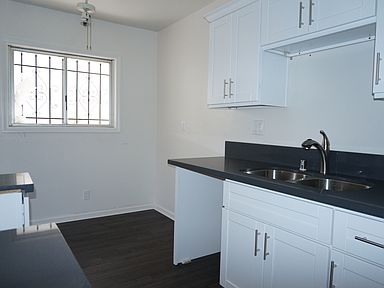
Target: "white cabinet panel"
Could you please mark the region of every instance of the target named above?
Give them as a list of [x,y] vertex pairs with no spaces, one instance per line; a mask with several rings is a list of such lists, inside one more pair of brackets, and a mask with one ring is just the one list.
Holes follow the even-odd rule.
[[230,45],[232,32],[231,17],[227,16],[216,21],[210,25],[210,40],[209,77],[209,83],[208,104],[217,104],[229,102],[229,87],[230,63],[231,49]]
[[333,212],[331,208],[326,207],[305,201],[272,191],[266,189],[230,181],[224,182],[224,206],[233,211],[247,215],[253,218],[278,227],[283,227],[287,230],[325,243],[331,243],[332,226],[331,225]]
[[377,2],[376,31],[374,65],[373,79],[372,84],[373,82],[373,93],[374,99],[384,100],[384,60],[383,62],[384,56],[384,35],[383,30],[384,32],[384,1],[380,0]]
[[[261,43],[261,0],[243,0],[241,1],[232,1],[207,15],[206,18],[210,23],[208,94],[208,104],[210,108],[254,106],[261,105],[286,106],[286,87],[287,61],[285,57],[280,55],[267,55],[260,49]],[[273,72],[269,67],[273,64]],[[272,84],[270,79],[276,80]]]
[[264,283],[262,287],[267,288],[284,288],[288,287],[303,288],[321,288],[326,287],[328,277],[329,248],[306,239],[273,227],[269,225],[265,231],[265,238],[267,242],[265,245],[267,254],[264,271]]
[[21,191],[17,192],[14,191],[9,193],[3,192],[0,195],[0,231],[5,230],[18,228],[23,226],[24,222],[24,213],[23,196]]
[[[315,218],[319,216],[314,206],[307,206],[308,203],[292,198],[285,202],[271,191],[264,191],[260,188],[241,184],[230,181],[224,181],[224,201],[222,229],[221,285],[225,287],[235,288],[250,287],[277,288],[293,287],[298,288],[306,288],[310,287],[317,288],[326,287],[328,276],[330,249],[331,248],[285,230],[305,231],[308,219]],[[333,216],[325,213],[320,216],[328,220],[328,227]],[[282,229],[275,227],[276,222]],[[290,211],[298,210],[297,214]],[[298,218],[306,220],[299,222]],[[261,201],[252,201],[257,198]],[[297,229],[291,229],[294,225]]]
[[371,217],[364,217],[340,211],[336,211],[335,214],[334,222],[333,243],[334,247],[382,265],[384,265],[384,220],[374,219]]
[[223,185],[221,180],[210,177],[181,168],[176,168],[175,211],[174,236],[174,264],[184,263],[199,257],[219,252],[220,248],[222,195]]
[[380,267],[373,265],[358,259],[341,253],[333,250],[331,257],[332,262],[335,264],[333,271],[332,287],[343,288],[384,288],[384,269]]
[[375,10],[376,6],[374,0],[317,0],[313,0],[313,9],[314,19],[316,19],[313,24],[315,24],[318,31],[319,30],[326,29],[351,22],[374,16],[376,12]]
[[222,244],[220,284],[225,287],[238,288],[243,288],[262,287],[262,246],[262,237],[264,225],[256,221],[223,208],[222,237]]
[[231,61],[231,76],[229,85],[231,86],[230,93],[231,93],[230,97],[234,96],[234,102],[238,103],[243,102],[248,102],[257,100],[257,87],[259,66],[260,26],[260,1],[258,1],[253,4],[242,9],[233,14],[233,45]]
[[262,0],[262,20],[263,38],[262,40],[263,44],[277,41],[297,36],[308,31],[307,25],[301,24],[300,26],[299,21],[301,20],[303,24],[304,10],[308,7],[304,7],[303,1],[297,0]]
[[[262,42],[264,45],[285,40],[315,32],[348,24],[354,22],[361,21],[370,17],[374,17],[376,13],[376,0],[284,0],[263,0],[262,5],[263,28],[262,37]],[[345,27],[344,30],[366,25],[367,23],[356,24],[354,27]],[[343,27],[336,31],[331,31],[329,34],[342,31]],[[290,44],[296,42],[292,40]],[[327,35],[323,33],[321,36]],[[305,40],[301,39],[298,42]]]

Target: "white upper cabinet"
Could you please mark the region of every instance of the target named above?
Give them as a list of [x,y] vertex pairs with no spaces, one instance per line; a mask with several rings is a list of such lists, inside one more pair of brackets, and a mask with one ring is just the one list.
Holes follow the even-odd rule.
[[217,103],[215,104],[225,103],[230,100],[228,83],[230,76],[230,61],[227,60],[231,58],[231,46],[230,48],[232,31],[231,20],[231,16],[226,16],[211,24],[210,29],[210,45],[212,52],[210,55],[210,72],[209,76],[210,92],[208,100],[208,104]]
[[[335,28],[339,26],[356,22],[375,16],[376,12],[376,0],[262,0],[262,14],[263,18],[262,23],[263,29],[262,40],[263,44],[267,44],[285,40],[298,36],[305,35],[309,33],[317,32],[326,29]],[[370,21],[366,22],[339,29],[343,30],[361,26],[370,23]],[[331,31],[333,34],[335,31]]]
[[[285,106],[287,60],[279,55],[268,55],[264,57],[272,60],[263,66],[262,62],[264,54],[261,50],[261,0],[243,0],[231,2],[210,13],[206,18],[210,23],[209,60],[208,101],[208,106],[212,108],[263,105]],[[271,84],[269,79],[282,79],[283,81]],[[268,68],[270,63],[274,63],[274,71]],[[263,84],[261,74],[265,79]]]
[[377,4],[377,13],[376,32],[374,61],[373,84],[373,93],[374,99],[379,100],[384,100],[384,69],[383,65],[384,53],[384,37],[383,33],[384,29],[384,4],[382,0],[379,0]]
[[263,44],[274,42],[294,37],[308,32],[308,26],[303,22],[307,7],[303,6],[303,1],[297,0],[263,0],[262,2],[263,36]]

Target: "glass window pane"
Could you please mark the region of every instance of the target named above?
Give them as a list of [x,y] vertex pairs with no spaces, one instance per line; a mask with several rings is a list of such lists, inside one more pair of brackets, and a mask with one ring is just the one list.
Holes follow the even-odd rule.
[[62,71],[58,70],[52,70],[51,73],[51,114],[52,122],[50,123],[59,124],[63,124],[63,94],[62,75]]
[[88,75],[84,73],[79,73],[78,80],[79,78],[78,84],[79,82],[78,91],[78,118],[81,119],[86,120],[86,123],[82,122],[79,121],[79,124],[88,124]]
[[62,71],[63,67],[63,59],[65,58],[56,56],[51,56],[51,68],[57,69],[61,69]]
[[100,72],[100,64],[101,64],[100,62],[90,61],[90,72],[93,73],[99,74]]
[[76,71],[76,64],[77,60],[76,59],[68,58],[67,61],[67,69],[69,70]]
[[14,64],[21,64],[21,52],[19,51],[14,51],[13,58]]
[[35,98],[37,107],[37,118],[38,116],[37,123],[40,124],[49,124],[49,121],[45,121],[50,119],[49,118],[49,69],[39,68],[37,70],[37,98]]
[[110,64],[108,63],[102,63],[101,66],[101,73],[104,74],[109,75],[110,73]]
[[77,88],[76,83],[76,72],[67,72],[67,110],[68,124],[76,124],[76,109],[77,105],[76,92]]
[[110,121],[110,80],[109,82],[110,78],[107,76],[101,76],[101,119]]
[[[14,102],[14,122],[18,124],[61,125],[67,123],[71,125],[110,125],[110,63],[91,59],[77,58],[72,56],[65,59],[65,56],[51,55],[46,52],[37,53],[33,51],[28,52],[23,49],[23,51],[10,50],[13,54]],[[66,84],[63,78],[64,59],[67,63],[66,80]],[[67,102],[65,106],[63,90],[66,90]],[[64,119],[64,107],[67,107],[67,119]]]
[[90,75],[90,89],[89,110],[89,114],[90,119],[92,119],[99,120],[100,112],[100,75],[96,75],[92,74],[94,75]]
[[24,65],[35,66],[35,56],[36,54],[34,53],[22,52],[21,58],[22,60],[22,64]]
[[82,60],[78,60],[78,70],[84,72],[88,72],[88,62],[90,61]]
[[[15,123],[21,124],[22,123],[31,123],[30,119],[34,119],[35,115],[35,69],[32,67],[24,67],[22,74],[19,69],[14,69],[14,90],[15,104],[14,102]],[[31,122],[34,123],[34,121]]]
[[49,58],[51,58],[47,55],[42,54],[38,54],[37,57],[37,65],[40,67],[44,67],[48,68],[49,66]]

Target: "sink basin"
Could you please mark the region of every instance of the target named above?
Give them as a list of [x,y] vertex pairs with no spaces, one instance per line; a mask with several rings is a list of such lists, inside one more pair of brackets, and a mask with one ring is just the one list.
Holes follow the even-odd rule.
[[338,192],[342,191],[361,190],[367,189],[371,188],[371,186],[363,184],[352,182],[341,180],[329,178],[309,178],[305,179],[302,179],[295,182],[299,184],[323,190],[328,190]]
[[245,169],[240,171],[244,173],[251,175],[255,175],[271,179],[285,181],[293,182],[304,179],[308,176],[307,175],[293,171],[277,169]]

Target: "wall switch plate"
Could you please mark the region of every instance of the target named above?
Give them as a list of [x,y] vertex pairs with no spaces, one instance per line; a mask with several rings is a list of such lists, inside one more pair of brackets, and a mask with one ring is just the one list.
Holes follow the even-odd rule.
[[264,130],[265,126],[264,124],[264,120],[254,120],[252,130],[252,134],[255,135],[264,135]]
[[85,190],[83,193],[83,199],[86,200],[90,200],[91,196],[91,191],[89,190]]

